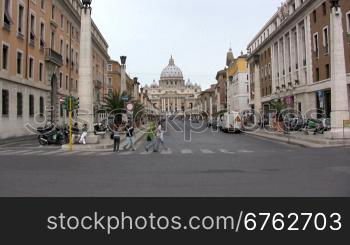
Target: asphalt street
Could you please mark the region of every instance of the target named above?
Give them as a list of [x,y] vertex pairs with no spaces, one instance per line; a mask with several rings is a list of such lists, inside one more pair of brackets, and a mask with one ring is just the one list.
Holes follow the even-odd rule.
[[189,126],[180,125],[177,131],[169,125],[165,137],[167,149],[161,149],[161,153],[145,152],[144,147],[147,142],[143,141],[137,145],[137,151],[116,153],[104,151],[94,152],[66,152],[57,147],[39,147],[35,140],[0,145],[0,196],[13,197],[198,197],[338,197],[350,197],[350,148],[311,149],[279,143],[243,134],[229,134],[197,129],[190,134]]

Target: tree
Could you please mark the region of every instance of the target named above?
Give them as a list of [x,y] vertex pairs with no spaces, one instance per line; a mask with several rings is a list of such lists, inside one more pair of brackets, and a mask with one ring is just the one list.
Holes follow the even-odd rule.
[[137,101],[135,103],[134,101],[134,106],[133,111],[134,123],[135,121],[138,125],[139,127],[139,123],[141,122],[141,120],[145,113],[144,108],[144,106],[140,103]]
[[119,124],[123,123],[122,122],[122,114],[125,113],[125,103],[122,99],[122,95],[119,93],[115,91],[114,92],[107,95],[104,100],[104,104],[103,108],[105,111],[105,112],[109,113],[109,117],[113,116],[114,118],[114,123]]
[[120,111],[124,109],[125,105],[124,101],[122,99],[122,95],[119,93],[115,91],[112,93],[110,93],[105,97],[104,102],[104,110],[106,110],[108,112]]
[[271,101],[270,104],[270,108],[276,112],[276,117],[280,118],[281,117],[281,113],[286,109],[286,105],[280,100],[274,100],[276,101]]

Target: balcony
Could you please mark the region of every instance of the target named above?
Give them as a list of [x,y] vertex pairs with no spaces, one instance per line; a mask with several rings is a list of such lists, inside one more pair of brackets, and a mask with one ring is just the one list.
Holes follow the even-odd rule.
[[45,49],[45,57],[46,61],[51,63],[57,66],[61,67],[63,64],[63,59],[61,55],[50,48],[46,48],[48,49]]

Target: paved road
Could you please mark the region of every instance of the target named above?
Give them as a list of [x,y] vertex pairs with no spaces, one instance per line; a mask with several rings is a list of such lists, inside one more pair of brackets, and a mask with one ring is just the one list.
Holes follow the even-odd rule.
[[0,196],[115,196],[122,197],[145,196],[160,197],[197,196],[201,197],[262,196],[272,197],[279,196],[312,196],[321,197],[350,196],[350,148],[310,149],[268,141],[242,134],[227,134],[208,131],[201,133],[194,133],[190,141],[184,141],[184,133],[177,132],[169,126],[166,135],[167,150],[163,150],[159,153],[149,153],[144,150],[144,142],[139,143],[137,152],[122,152],[118,154],[109,152],[65,152],[55,147],[41,148],[36,145],[26,146],[20,145],[0,146]]

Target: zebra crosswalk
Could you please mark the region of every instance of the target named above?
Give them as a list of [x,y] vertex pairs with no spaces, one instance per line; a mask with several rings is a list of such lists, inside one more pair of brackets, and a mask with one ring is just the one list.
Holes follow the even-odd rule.
[[78,157],[76,156],[84,157],[107,156],[117,155],[122,156],[133,156],[138,155],[142,156],[155,155],[196,155],[200,154],[204,155],[227,154],[225,155],[244,154],[250,154],[255,153],[255,151],[246,149],[229,150],[227,149],[164,149],[158,153],[154,153],[151,151],[122,151],[117,153],[109,151],[68,151],[60,149],[52,150],[46,150],[42,148],[36,150],[30,149],[12,149],[0,148],[0,156],[29,156],[39,156],[48,157],[53,156],[58,157]]

